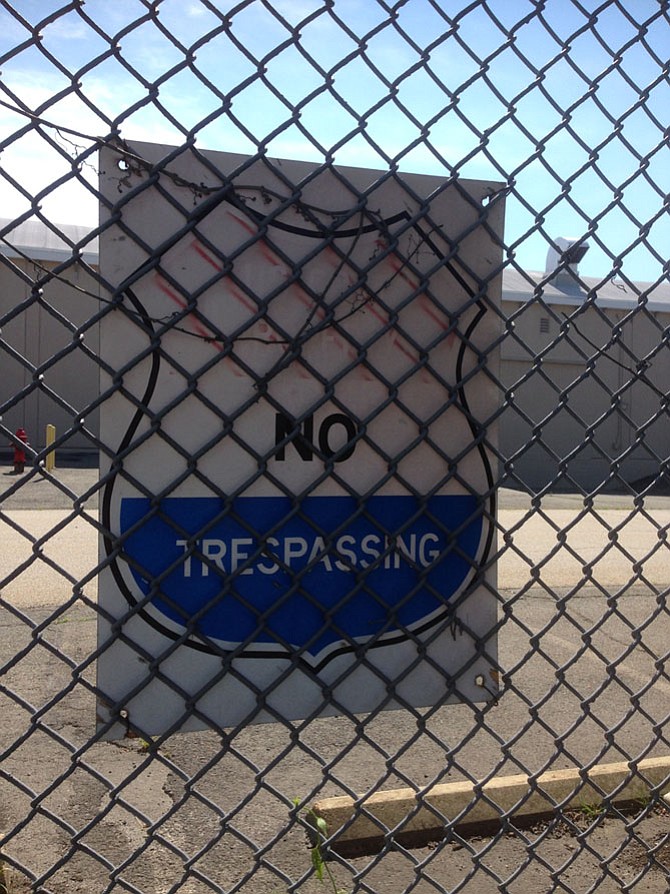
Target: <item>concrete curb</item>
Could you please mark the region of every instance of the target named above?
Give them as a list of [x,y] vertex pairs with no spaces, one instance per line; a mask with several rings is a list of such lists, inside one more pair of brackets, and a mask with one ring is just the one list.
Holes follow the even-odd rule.
[[[584,773],[576,769],[549,771],[533,779],[523,775],[496,778],[479,787],[467,781],[436,785],[420,797],[417,792],[407,789],[378,792],[363,800],[357,809],[349,796],[325,799],[314,804],[314,813],[326,821],[333,850],[341,854],[369,852],[380,847],[386,829],[393,830],[403,823],[395,836],[398,841],[416,845],[441,836],[446,822],[453,823],[453,828],[476,833],[498,826],[502,815],[513,819],[515,823],[526,822],[553,814],[558,804],[562,809],[598,806],[606,799],[615,806],[648,799],[651,789],[670,786],[670,757],[647,758],[634,765],[624,762],[599,765]],[[423,805],[408,819],[419,803]]]

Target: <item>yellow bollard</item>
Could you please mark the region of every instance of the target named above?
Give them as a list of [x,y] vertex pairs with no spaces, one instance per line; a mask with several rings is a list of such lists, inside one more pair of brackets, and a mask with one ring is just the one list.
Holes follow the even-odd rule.
[[[46,424],[46,447],[48,448],[54,444],[56,435],[56,427],[52,424]],[[49,472],[53,471],[55,467],[55,450],[52,449],[46,453],[45,460],[45,470]]]

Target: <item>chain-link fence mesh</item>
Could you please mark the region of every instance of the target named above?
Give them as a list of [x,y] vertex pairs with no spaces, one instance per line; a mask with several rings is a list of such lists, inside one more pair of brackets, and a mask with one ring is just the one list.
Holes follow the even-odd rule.
[[0,510],[1,705],[0,844],[5,889],[64,892],[403,891],[666,891],[670,863],[664,795],[670,775],[665,726],[670,713],[667,632],[669,238],[668,67],[670,31],[666,0],[517,2],[246,0],[234,5],[200,0],[2,2],[0,50],[0,343],[4,474]]

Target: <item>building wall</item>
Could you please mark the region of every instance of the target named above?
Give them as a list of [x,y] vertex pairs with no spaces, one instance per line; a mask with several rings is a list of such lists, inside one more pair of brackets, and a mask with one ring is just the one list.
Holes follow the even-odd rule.
[[[41,299],[31,301],[31,287],[3,263],[0,267],[0,315],[3,319],[1,336],[6,347],[0,354],[0,398],[3,425],[14,432],[19,427],[25,428],[31,445],[40,449],[44,447],[46,424],[56,425],[57,437],[67,435],[63,448],[70,451],[97,450],[94,439],[99,428],[98,409],[91,409],[98,396],[98,364],[87,353],[97,354],[99,347],[98,325],[85,325],[99,310],[99,302],[61,281],[53,280],[45,286]],[[94,278],[79,265],[69,268],[65,276],[75,285],[97,295],[98,287]],[[19,258],[12,262],[34,279],[44,274],[43,270]],[[40,267],[54,267],[53,262],[43,262]]]
[[[666,346],[658,349],[670,320],[670,314],[589,308],[580,313],[568,328],[564,314],[574,316],[575,307],[535,303],[524,305],[506,302],[504,309],[513,326],[501,349],[501,380],[507,392],[507,405],[500,424],[500,452],[511,461],[517,481],[537,492],[560,476],[560,486],[568,491],[576,485],[591,490],[617,478],[636,483],[658,474],[660,466],[670,455],[668,419],[663,396],[670,388],[670,360]],[[597,348],[607,346],[618,326],[619,338],[602,354]],[[648,366],[641,374],[637,364],[647,358]]]
[[[670,453],[669,420],[662,394],[670,393],[670,353],[662,335],[670,326],[670,312],[585,309],[568,328],[564,315],[575,315],[575,306],[503,300],[503,310],[509,321],[508,333],[501,347],[500,379],[505,406],[499,421],[499,447],[510,473],[509,484],[538,491],[560,477],[559,487],[596,489],[615,474],[630,482],[656,475]],[[40,302],[30,302],[30,287],[5,265],[0,265],[0,313],[4,318],[0,337],[8,348],[0,353],[0,399],[4,426],[12,431],[24,426],[33,446],[43,449],[47,422],[56,425],[57,437],[65,437],[58,454],[97,452],[99,375],[98,363],[99,333],[95,319],[101,308],[100,302],[58,280],[49,282]],[[98,295],[97,281],[81,266],[72,266],[65,275],[76,286]],[[595,346],[607,345],[617,324],[620,328],[620,340],[599,356]],[[43,272],[24,260],[14,262],[34,280]],[[646,357],[649,365],[636,376],[636,365]]]

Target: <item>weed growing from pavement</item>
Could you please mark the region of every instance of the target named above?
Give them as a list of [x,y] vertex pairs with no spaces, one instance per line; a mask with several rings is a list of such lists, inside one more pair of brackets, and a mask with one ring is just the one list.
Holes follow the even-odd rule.
[[[323,854],[322,846],[328,836],[328,829],[326,821],[317,815],[313,808],[308,808],[303,815],[313,831],[313,845],[310,850],[312,864],[317,878],[322,884],[326,885],[326,879],[334,894],[347,894],[344,890],[339,888],[333,873]],[[294,798],[293,803],[297,808],[300,804],[300,798]]]
[[644,793],[639,795],[634,799],[634,803],[639,809],[641,811],[645,810],[650,804],[652,800],[651,794],[648,790]]
[[593,803],[583,802],[578,808],[585,818],[592,822],[605,813],[605,806],[601,803]]
[[4,864],[0,863],[0,894],[12,894],[16,890],[12,879],[12,875]]

